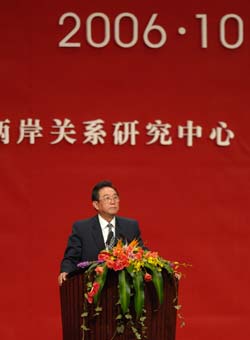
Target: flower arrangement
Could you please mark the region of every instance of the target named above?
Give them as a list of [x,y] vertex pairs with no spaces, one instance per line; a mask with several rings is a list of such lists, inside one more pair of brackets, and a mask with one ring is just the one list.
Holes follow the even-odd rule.
[[[179,280],[182,275],[178,270],[180,266],[188,266],[181,263],[168,261],[159,256],[157,252],[145,250],[138,245],[138,241],[134,240],[128,244],[123,244],[122,240],[119,240],[116,246],[109,250],[104,250],[99,253],[98,257],[98,261],[86,262],[79,263],[77,267],[81,268],[88,267],[85,273],[88,279],[84,294],[84,310],[82,315],[83,319],[83,331],[89,330],[85,324],[84,319],[88,314],[88,310],[87,303],[91,304],[94,303],[96,307],[95,310],[98,316],[102,309],[98,304],[102,290],[106,282],[108,271],[111,270],[118,272],[118,286],[120,311],[116,317],[117,323],[116,333],[123,333],[126,326],[130,326],[136,338],[141,339],[146,337],[146,329],[145,325],[146,311],[144,308],[145,297],[144,290],[144,283],[152,282],[156,292],[159,304],[163,303],[163,283],[162,270],[164,269],[173,277]],[[134,301],[135,319],[130,313],[129,308],[132,295]],[[179,310],[181,306],[176,304],[175,308]],[[176,291],[176,298],[174,304],[177,300],[177,288]],[[184,324],[184,320],[182,320],[182,327]],[[183,319],[179,313],[179,318]]]

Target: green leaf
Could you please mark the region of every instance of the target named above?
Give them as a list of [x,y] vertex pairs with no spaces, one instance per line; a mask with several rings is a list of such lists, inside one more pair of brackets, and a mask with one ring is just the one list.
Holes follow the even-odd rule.
[[177,310],[180,310],[182,306],[180,305],[176,305],[173,307]]
[[118,334],[123,334],[125,329],[125,326],[123,324],[119,324],[121,325],[118,325],[116,329]]
[[106,265],[104,265],[103,268],[104,269],[102,275],[100,275],[96,276],[96,277],[95,281],[99,283],[100,285],[99,289],[97,293],[94,297],[94,303],[97,304],[99,300],[101,292],[106,281],[108,269]]
[[131,326],[131,328],[136,338],[137,339],[141,339],[141,335],[140,334],[135,326]]
[[99,262],[95,262],[93,263],[86,269],[85,274],[85,275],[89,275],[93,270],[93,269],[99,265],[101,264]]
[[126,268],[126,269],[131,276],[133,277],[134,275],[133,268],[135,268],[131,265]]
[[91,289],[92,285],[92,282],[87,282],[86,287],[87,285],[87,289]]
[[82,327],[83,331],[89,331],[91,329],[87,327],[88,326],[82,325],[81,324],[81,329]]
[[128,313],[126,315],[125,313],[125,317],[127,320],[131,320],[132,319],[132,315]]
[[174,272],[174,271],[169,262],[169,261],[162,259],[164,269],[165,268],[166,269],[168,273],[172,275]]
[[160,271],[156,268],[150,264],[145,264],[145,268],[146,267],[151,270],[152,276],[152,281],[156,290],[156,291],[158,298],[160,304],[162,304],[163,300],[163,283],[162,272]]
[[159,301],[160,304],[164,303],[163,302],[163,282],[162,273],[157,270],[156,269],[153,273],[152,271],[152,280],[154,284],[157,294]]
[[135,292],[134,299],[134,305],[137,318],[139,318],[141,315],[143,310],[145,298],[144,291],[144,285],[143,276],[142,272],[138,271],[140,272],[135,272],[133,278],[133,283]]
[[119,279],[119,291],[121,308],[124,315],[128,310],[130,302],[130,287],[126,272],[125,270],[121,270],[119,273],[118,277]]
[[88,312],[83,312],[81,315],[81,317],[87,317],[88,316]]

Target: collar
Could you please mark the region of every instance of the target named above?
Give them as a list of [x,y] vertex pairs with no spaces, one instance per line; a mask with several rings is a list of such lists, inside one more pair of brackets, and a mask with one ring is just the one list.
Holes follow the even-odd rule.
[[116,226],[116,219],[114,216],[113,218],[110,222],[106,221],[102,216],[98,214],[98,217],[101,228],[103,230],[107,227],[107,223],[108,225],[109,223],[113,225],[115,228]]

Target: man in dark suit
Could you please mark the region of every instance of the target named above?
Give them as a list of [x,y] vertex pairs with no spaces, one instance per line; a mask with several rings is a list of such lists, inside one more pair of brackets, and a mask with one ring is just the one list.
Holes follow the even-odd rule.
[[136,220],[116,216],[119,210],[119,204],[120,200],[118,192],[111,182],[107,181],[103,181],[96,184],[92,191],[92,204],[98,214],[94,217],[76,222],[73,226],[72,234],[70,235],[61,265],[61,272],[58,278],[59,286],[66,280],[67,274],[77,269],[77,263],[84,261],[92,261],[97,260],[99,252],[104,249],[109,249],[116,244],[118,239],[123,239],[124,242],[129,242],[136,238],[139,242],[139,245],[143,247],[143,242],[140,235],[140,229]]

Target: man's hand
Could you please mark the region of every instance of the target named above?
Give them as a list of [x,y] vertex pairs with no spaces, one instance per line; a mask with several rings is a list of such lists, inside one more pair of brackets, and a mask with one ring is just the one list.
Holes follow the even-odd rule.
[[58,278],[58,282],[59,286],[62,286],[63,282],[66,281],[66,278],[68,274],[69,273],[63,272],[59,274]]

